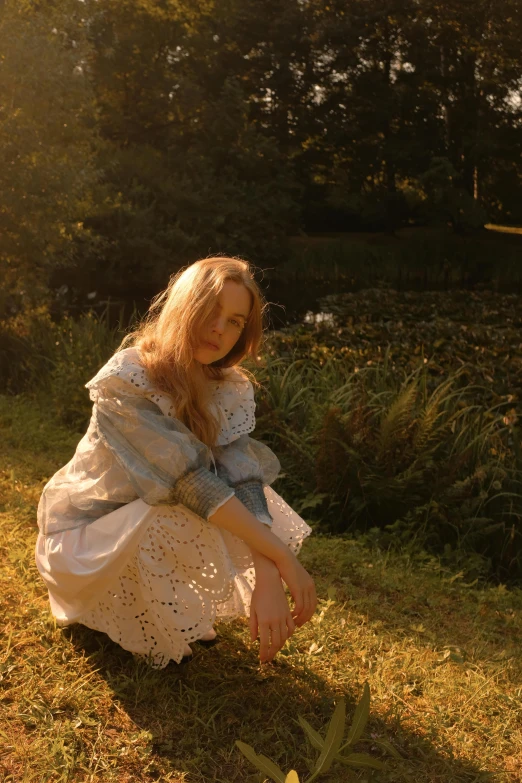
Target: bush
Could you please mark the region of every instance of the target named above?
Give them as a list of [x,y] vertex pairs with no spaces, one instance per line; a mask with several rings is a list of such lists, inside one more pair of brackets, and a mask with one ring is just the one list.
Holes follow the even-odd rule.
[[41,403],[53,409],[59,421],[71,427],[82,429],[88,422],[92,406],[85,384],[94,375],[113,353],[121,341],[123,334],[120,327],[110,328],[107,323],[107,311],[98,316],[91,310],[75,319],[66,314],[59,322],[53,321],[47,309],[42,307],[18,315],[7,321],[0,322],[0,338],[2,345],[0,356],[0,366],[3,392],[14,394],[25,392],[39,399]]
[[368,533],[384,547],[414,543],[453,561],[473,553],[476,571],[491,574],[502,580],[522,578],[521,536],[522,532],[522,461],[516,417],[511,420],[494,407],[486,408],[469,399],[476,389],[466,384],[459,388],[460,371],[432,388],[426,363],[404,379],[388,366],[388,350],[383,364],[353,372],[337,358],[331,356],[322,364],[301,359],[290,363],[268,357],[260,376],[263,385],[258,398],[258,436],[267,441],[280,456],[283,467],[283,494],[299,514],[305,511],[319,529],[334,533]]

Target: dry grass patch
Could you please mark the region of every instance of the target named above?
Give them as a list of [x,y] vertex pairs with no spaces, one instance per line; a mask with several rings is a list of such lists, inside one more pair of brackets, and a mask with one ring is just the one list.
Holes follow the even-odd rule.
[[[0,486],[1,620],[5,636],[0,661],[0,778],[7,783],[166,781],[190,783],[254,783],[260,777],[233,744],[239,738],[287,769],[294,767],[305,779],[308,758],[315,758],[296,719],[299,713],[318,731],[328,723],[338,698],[346,695],[348,720],[367,680],[371,691],[371,717],[357,749],[387,762],[387,772],[355,772],[335,764],[325,779],[339,783],[357,780],[429,782],[522,781],[522,667],[521,662],[522,592],[467,582],[465,574],[449,573],[431,556],[381,553],[354,539],[313,537],[304,544],[302,559],[315,577],[321,604],[312,622],[295,633],[272,665],[261,667],[243,621],[218,626],[219,641],[211,646],[195,645],[194,660],[154,672],[103,635],[80,626],[57,630],[48,609],[47,596],[34,563],[36,504],[44,482],[72,453],[79,437],[57,428],[20,399],[1,398]],[[379,738],[387,738],[404,758],[390,759],[375,743]]]

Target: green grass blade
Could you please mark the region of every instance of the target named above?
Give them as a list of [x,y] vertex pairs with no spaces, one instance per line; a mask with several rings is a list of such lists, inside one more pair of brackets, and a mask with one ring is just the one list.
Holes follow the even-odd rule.
[[362,735],[368,719],[370,710],[370,691],[368,683],[366,682],[363,690],[363,694],[356,708],[353,720],[348,733],[347,740],[343,748],[348,747],[355,744]]
[[368,755],[363,753],[353,753],[347,756],[338,755],[336,759],[346,766],[357,768],[364,768],[380,770],[385,770],[386,768],[385,764],[379,760],[375,759]]
[[299,779],[297,774],[295,770],[291,770],[288,774],[285,780],[285,783],[299,783]]
[[261,772],[268,776],[276,783],[285,783],[286,777],[280,768],[273,762],[265,756],[261,754],[256,754],[253,748],[242,741],[236,740],[236,745],[246,758]]
[[308,737],[313,747],[321,751],[324,746],[324,741],[320,734],[315,730],[311,726],[302,716],[298,716],[298,721],[305,733]]
[[313,780],[320,774],[328,771],[339,749],[345,729],[345,701],[342,697],[337,705],[329,725],[325,740],[324,745],[312,775],[308,780],[309,783]]
[[383,739],[379,740],[372,740],[373,743],[380,746],[389,752],[395,759],[401,760],[404,758],[393,745],[387,740]]

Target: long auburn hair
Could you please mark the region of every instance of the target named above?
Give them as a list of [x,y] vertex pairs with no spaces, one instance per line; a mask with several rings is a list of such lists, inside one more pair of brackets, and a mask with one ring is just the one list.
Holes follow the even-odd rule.
[[[238,366],[245,357],[250,356],[254,363],[258,364],[258,353],[263,333],[263,320],[267,304],[253,276],[253,270],[248,262],[236,257],[218,256],[198,260],[171,276],[167,288],[154,297],[148,311],[136,328],[126,335],[117,350],[133,345],[138,349],[141,361],[154,385],[172,397],[177,417],[203,442],[210,446],[216,443],[220,425],[208,408],[210,382],[223,380],[226,376],[225,368],[233,368],[245,379],[255,380],[251,373]],[[192,358],[202,329],[214,310],[217,299],[227,279],[242,284],[251,294],[251,307],[245,326],[233,348],[226,356],[209,365],[203,365]]]

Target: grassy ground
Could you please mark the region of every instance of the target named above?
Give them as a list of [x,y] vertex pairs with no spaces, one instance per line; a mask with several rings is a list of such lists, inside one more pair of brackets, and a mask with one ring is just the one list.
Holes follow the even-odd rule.
[[[522,592],[468,583],[464,575],[446,571],[428,555],[393,555],[372,550],[356,539],[312,537],[305,543],[301,558],[316,580],[320,604],[312,623],[297,631],[271,666],[259,667],[256,644],[250,644],[244,622],[218,625],[219,641],[209,648],[196,643],[193,660],[153,672],[103,635],[80,626],[57,630],[48,608],[47,595],[34,564],[35,514],[41,489],[51,474],[71,457],[80,436],[58,428],[22,398],[0,397],[0,479],[1,621],[5,634],[0,657],[0,780],[19,783],[61,781],[147,782],[152,781],[247,783],[261,780],[233,744],[239,738],[279,763],[284,770],[297,769],[303,781],[307,778],[306,758],[316,758],[295,719],[300,713],[319,731],[327,723],[340,696],[345,695],[350,716],[367,680],[371,690],[370,720],[357,748],[387,762],[387,772],[355,771],[335,764],[325,779],[342,783],[353,780],[432,782],[522,781]],[[386,737],[403,756],[401,761],[381,752],[374,742]]]

